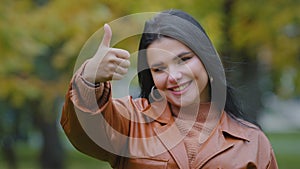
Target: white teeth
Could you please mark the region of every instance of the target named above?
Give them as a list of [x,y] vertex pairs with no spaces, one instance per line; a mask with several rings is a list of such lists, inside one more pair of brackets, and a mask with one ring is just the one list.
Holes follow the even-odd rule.
[[177,91],[175,92],[180,91],[184,89],[188,86],[188,82],[187,84],[180,86],[176,88],[173,88],[173,91]]

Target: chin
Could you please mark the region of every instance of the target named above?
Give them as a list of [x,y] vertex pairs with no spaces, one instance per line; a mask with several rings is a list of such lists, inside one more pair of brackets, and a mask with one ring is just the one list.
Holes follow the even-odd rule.
[[186,107],[197,104],[198,103],[200,103],[200,100],[196,98],[198,98],[199,97],[186,96],[188,97],[178,98],[175,99],[173,98],[168,99],[171,104],[178,107]]

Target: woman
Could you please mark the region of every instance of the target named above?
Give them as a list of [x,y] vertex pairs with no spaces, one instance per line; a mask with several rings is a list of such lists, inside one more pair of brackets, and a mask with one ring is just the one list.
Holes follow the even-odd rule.
[[218,55],[201,25],[188,14],[177,10],[171,10],[162,12],[146,22],[140,44],[138,58],[138,74],[141,91],[140,98],[135,99],[131,97],[112,99],[110,80],[122,79],[127,72],[129,65],[129,54],[126,50],[111,48],[110,43],[112,32],[108,25],[104,26],[105,33],[97,53],[83,64],[73,77],[67,94],[62,116],[61,123],[70,141],[79,151],[101,160],[108,161],[113,168],[166,168],[170,169],[177,168],[187,169],[202,168],[277,168],[276,160],[271,146],[267,138],[259,128],[243,119],[241,111],[235,102],[232,93],[232,89],[227,85],[222,66]]

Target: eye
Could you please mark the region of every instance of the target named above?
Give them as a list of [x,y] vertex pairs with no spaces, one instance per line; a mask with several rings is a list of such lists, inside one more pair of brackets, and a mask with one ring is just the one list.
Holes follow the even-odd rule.
[[192,56],[188,56],[181,58],[182,61],[186,61],[192,58]]
[[165,67],[154,67],[150,69],[154,72],[161,72],[165,70],[167,68]]
[[183,56],[178,59],[178,64],[184,63],[192,58],[194,55],[185,55],[187,56]]

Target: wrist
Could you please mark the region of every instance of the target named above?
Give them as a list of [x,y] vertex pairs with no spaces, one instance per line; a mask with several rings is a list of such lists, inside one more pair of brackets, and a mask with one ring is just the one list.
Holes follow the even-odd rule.
[[89,81],[82,76],[81,77],[81,78],[85,84],[91,87],[94,87],[95,88],[100,86],[100,82],[97,82],[93,83]]
[[96,82],[95,79],[94,77],[94,79],[89,77],[87,74],[88,71],[86,71],[88,62],[86,62],[83,66],[82,70],[80,74],[81,78],[84,82],[85,84],[91,87],[98,87],[100,86],[100,82]]

